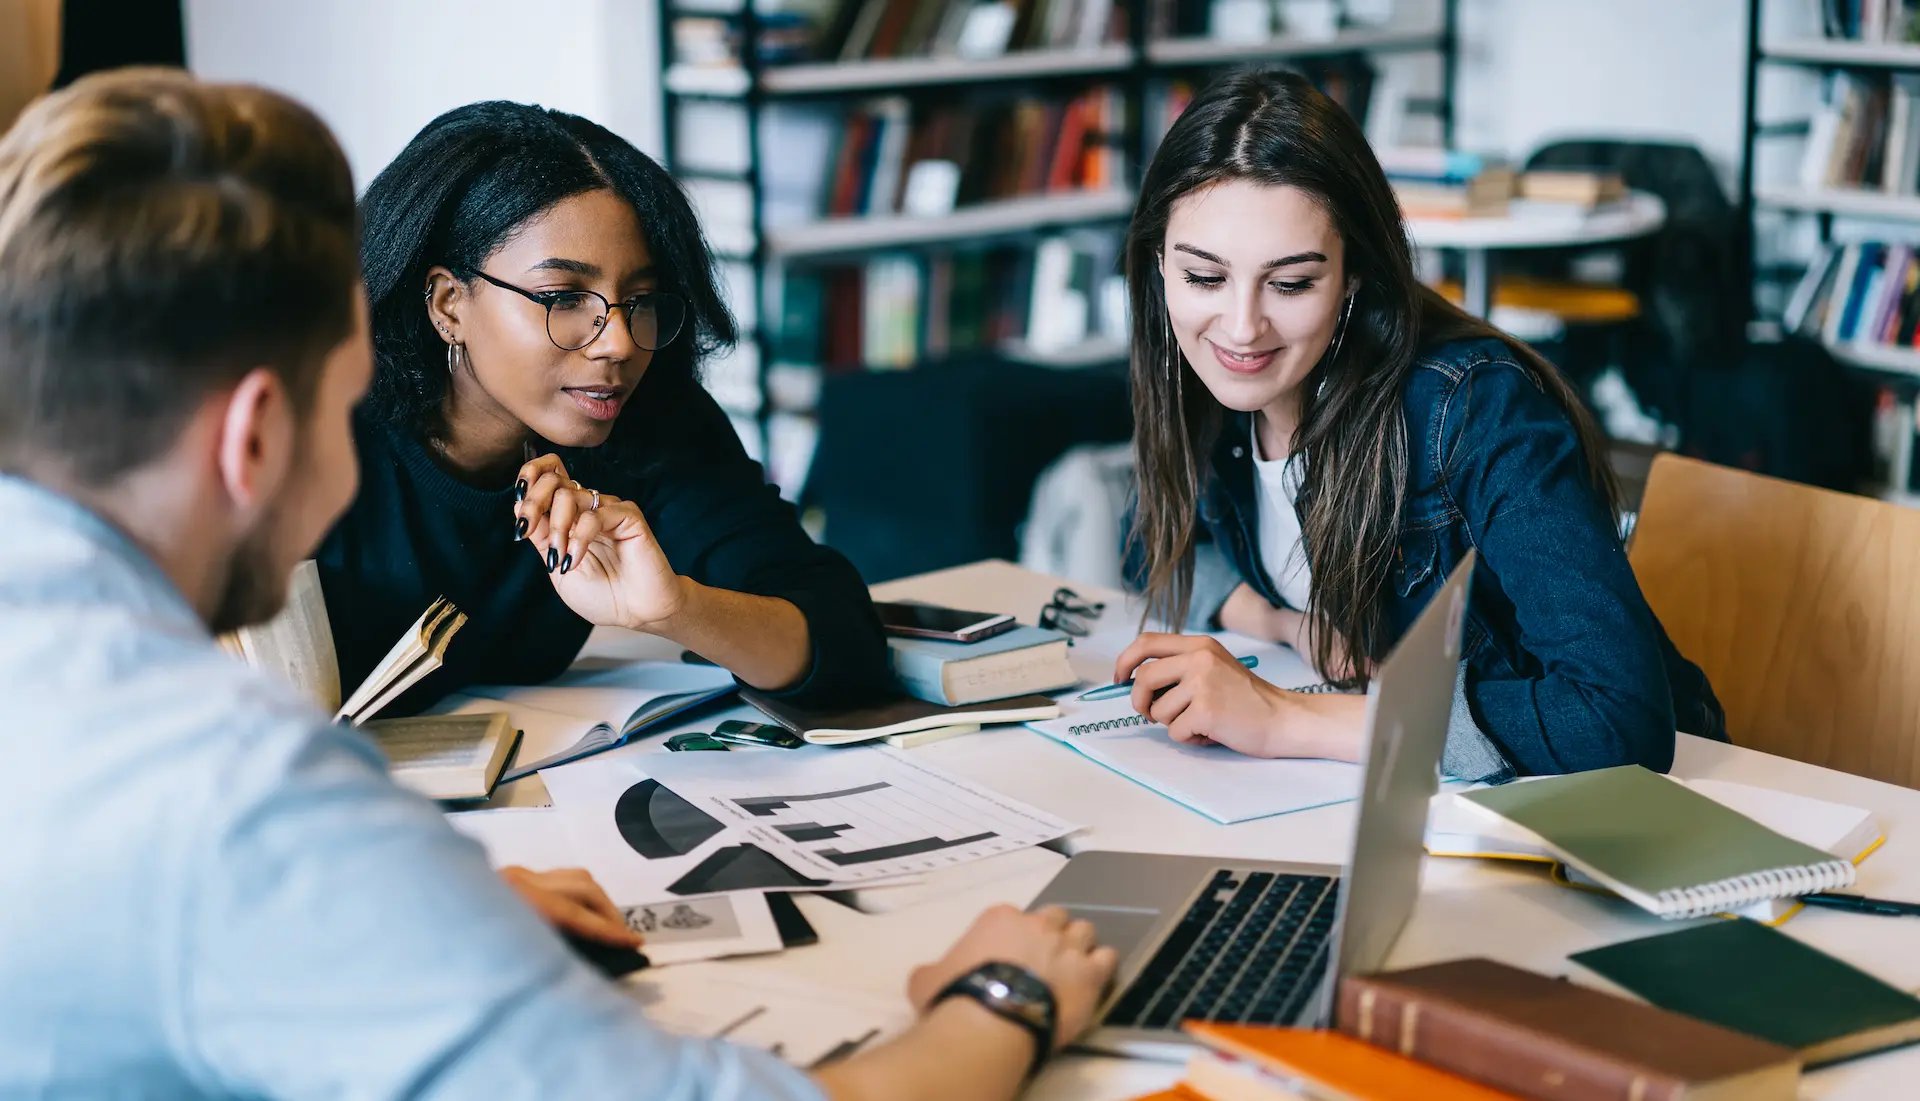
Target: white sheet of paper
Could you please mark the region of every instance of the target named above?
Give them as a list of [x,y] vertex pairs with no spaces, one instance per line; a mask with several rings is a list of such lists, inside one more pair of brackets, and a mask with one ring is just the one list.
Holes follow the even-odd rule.
[[647,1017],[664,1029],[681,1035],[719,1038],[765,1050],[804,1070],[830,1057],[839,1057],[872,1045],[909,1027],[914,1017],[903,999],[891,999],[826,987],[769,974],[740,975],[703,970],[698,979],[699,998],[683,997],[685,976],[640,974],[625,984],[629,992],[646,1006]]
[[689,802],[743,832],[753,842],[806,876],[843,883],[864,883],[924,873],[1054,840],[1078,828],[1070,823],[926,763],[907,752],[881,746],[851,748],[813,747],[753,755],[686,754],[646,759],[650,774]]
[[[783,944],[763,894],[752,892],[682,898],[621,892],[596,875],[601,885],[626,915],[629,924],[647,936],[646,954],[655,966],[779,950]],[[586,866],[564,819],[554,810],[513,808],[459,812],[446,815],[452,827],[482,844],[492,867],[518,865],[538,870]]]

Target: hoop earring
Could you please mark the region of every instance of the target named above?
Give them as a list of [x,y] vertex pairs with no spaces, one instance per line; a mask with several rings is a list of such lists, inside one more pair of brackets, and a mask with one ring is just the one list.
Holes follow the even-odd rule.
[[453,342],[447,345],[447,370],[450,377],[456,372],[457,361],[466,362],[466,351],[463,343]]

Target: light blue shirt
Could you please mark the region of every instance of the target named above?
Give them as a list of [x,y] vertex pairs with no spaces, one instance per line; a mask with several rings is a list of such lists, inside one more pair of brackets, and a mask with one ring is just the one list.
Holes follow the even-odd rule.
[[71,502],[18,479],[0,478],[0,757],[8,775],[0,800],[0,1097],[192,1097],[818,1099],[808,1079],[769,1056],[713,1041],[674,1038],[649,1025],[636,1004],[573,957],[429,803],[392,785],[374,748],[357,734],[329,726],[304,700],[226,656],[159,568],[121,533]]

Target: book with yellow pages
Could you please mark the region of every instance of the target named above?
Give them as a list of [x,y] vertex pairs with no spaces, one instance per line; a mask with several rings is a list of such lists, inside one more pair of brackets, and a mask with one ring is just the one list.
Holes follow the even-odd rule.
[[376,742],[388,759],[390,771],[395,781],[435,800],[474,800],[489,797],[519,736],[505,711],[483,715],[434,715],[371,720],[362,727]]
[[[284,679],[339,721],[361,727],[402,694],[443,664],[448,647],[468,618],[443,597],[433,602],[344,701],[331,629],[316,564],[309,559],[297,565],[290,579],[286,606],[273,620],[222,635],[220,645],[247,663]],[[406,731],[404,739],[392,731],[370,730],[384,746],[390,736],[397,754],[390,752],[390,764],[396,779],[409,786],[440,791],[455,786],[463,793],[438,798],[477,798],[489,791],[513,741],[503,712],[438,719],[430,732],[423,728]],[[464,764],[459,782],[446,775],[451,754],[470,764],[477,762],[486,787],[476,791]],[[408,775],[416,765],[425,771]]]

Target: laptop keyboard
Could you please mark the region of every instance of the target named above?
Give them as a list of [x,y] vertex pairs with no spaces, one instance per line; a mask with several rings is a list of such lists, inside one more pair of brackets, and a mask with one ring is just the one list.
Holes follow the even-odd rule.
[[1104,1019],[1105,1025],[1168,1030],[1189,1019],[1256,1024],[1291,1024],[1304,1008],[1325,968],[1336,909],[1338,881],[1328,877],[1221,869]]

